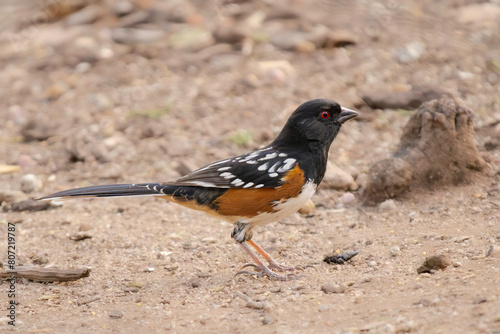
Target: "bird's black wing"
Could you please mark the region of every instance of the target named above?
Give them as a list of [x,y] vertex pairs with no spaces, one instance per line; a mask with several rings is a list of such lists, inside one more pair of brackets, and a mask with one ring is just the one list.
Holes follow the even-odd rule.
[[296,159],[291,157],[286,153],[276,151],[271,145],[248,154],[216,162],[206,166],[178,179],[169,184],[183,186],[193,186],[223,188],[275,188],[281,186],[284,182],[283,177],[297,165]]

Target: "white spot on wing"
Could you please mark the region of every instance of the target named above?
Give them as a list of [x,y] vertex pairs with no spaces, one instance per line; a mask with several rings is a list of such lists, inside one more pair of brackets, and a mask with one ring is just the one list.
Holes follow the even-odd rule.
[[245,162],[248,164],[255,164],[258,162],[255,160],[249,160]]
[[236,184],[237,183],[242,182],[242,180],[238,178],[237,178],[230,183],[232,184]]
[[220,176],[221,177],[225,178],[226,179],[230,179],[236,177],[236,176],[229,172],[223,172],[225,173],[221,173]]
[[276,173],[270,173],[269,176],[272,177],[276,177],[280,174]]
[[277,172],[281,173],[282,172],[289,170],[293,165],[296,161],[296,159],[291,158],[287,158],[289,159],[284,160],[284,165],[279,168],[278,168]]
[[259,184],[254,187],[255,188],[261,188],[265,185],[263,184]]
[[248,188],[254,185],[254,183],[252,182],[250,182],[246,184],[245,185],[243,188]]
[[260,171],[263,171],[267,169],[268,168],[268,164],[267,162],[263,164],[258,167],[259,172]]
[[285,157],[288,155],[285,153],[279,153],[279,157]]
[[277,153],[273,152],[274,153],[269,153],[265,156],[259,159],[259,161],[269,160],[274,158],[277,157]]
[[269,173],[273,173],[277,170],[275,169],[283,162],[276,162],[268,171]]
[[231,167],[229,166],[225,167],[222,167],[216,170],[219,171],[225,171],[231,169]]
[[199,181],[193,180],[195,181],[186,181],[185,183],[193,184],[198,186],[205,187],[217,187],[213,184],[208,182],[203,181]]
[[229,161],[231,159],[226,159],[224,160],[210,164],[193,172],[194,173],[198,172],[203,171],[212,167]]

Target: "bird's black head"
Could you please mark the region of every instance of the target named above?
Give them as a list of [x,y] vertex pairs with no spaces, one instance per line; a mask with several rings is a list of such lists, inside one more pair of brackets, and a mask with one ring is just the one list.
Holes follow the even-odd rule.
[[340,106],[337,102],[329,99],[315,99],[304,103],[297,108],[289,118],[286,124],[272,145],[276,147],[288,147],[307,146],[315,150],[327,151],[338,133],[342,124],[346,121],[357,116],[357,112]]

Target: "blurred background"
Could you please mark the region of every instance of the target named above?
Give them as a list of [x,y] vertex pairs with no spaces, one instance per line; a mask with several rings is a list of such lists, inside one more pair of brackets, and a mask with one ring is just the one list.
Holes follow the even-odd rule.
[[[278,132],[292,110],[306,100],[321,97],[331,98],[348,107],[360,109],[362,116],[343,130],[332,151],[340,167],[358,169],[350,172],[354,177],[393,148],[412,109],[424,101],[448,93],[462,98],[476,113],[476,127],[491,131],[481,144],[493,151],[498,145],[500,110],[499,4],[495,1],[450,0],[444,1],[315,1],[309,0],[279,1],[41,0],[3,1],[0,42],[1,163],[19,166],[24,172],[41,173],[45,184],[57,176],[59,186],[50,186],[50,191],[57,190],[63,180],[80,184],[108,178],[117,181],[168,180],[203,164],[267,144]],[[1,177],[12,182],[11,175]]]

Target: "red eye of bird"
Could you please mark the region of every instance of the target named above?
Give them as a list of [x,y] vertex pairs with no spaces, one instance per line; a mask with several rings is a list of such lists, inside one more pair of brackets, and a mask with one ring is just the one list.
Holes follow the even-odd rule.
[[321,118],[326,120],[327,119],[331,118],[330,117],[330,113],[327,111],[322,111],[321,114]]

